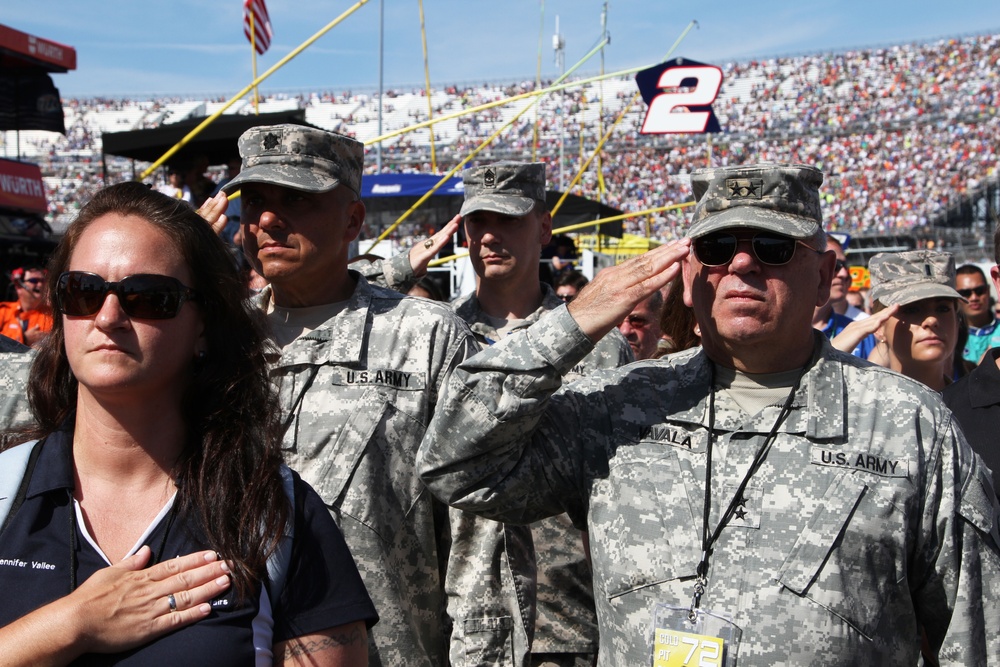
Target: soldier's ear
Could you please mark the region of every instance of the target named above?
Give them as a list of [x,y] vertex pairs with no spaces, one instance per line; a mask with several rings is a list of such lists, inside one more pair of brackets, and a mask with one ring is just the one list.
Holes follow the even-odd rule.
[[546,210],[540,217],[540,244],[544,247],[550,243],[552,236],[552,217],[550,212]]
[[366,208],[362,200],[358,199],[349,203],[349,224],[346,231],[347,241],[353,241],[359,234],[366,216]]

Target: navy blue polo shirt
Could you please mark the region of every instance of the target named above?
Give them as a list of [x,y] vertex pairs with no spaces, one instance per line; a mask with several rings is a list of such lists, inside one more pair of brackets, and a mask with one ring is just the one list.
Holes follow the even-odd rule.
[[[315,491],[295,475],[295,535],[286,583],[276,605],[269,601],[265,588],[260,585],[239,605],[232,590],[212,601],[213,609],[209,617],[137,649],[118,654],[93,654],[81,656],[73,665],[254,665],[256,643],[268,647],[267,635],[273,631],[272,644],[362,619],[372,626],[378,617],[338,527]],[[0,540],[0,627],[70,592],[72,564],[78,585],[109,563],[89,540],[82,522],[71,519],[73,483],[71,432],[57,432],[46,439],[30,479],[23,504],[12,517]],[[151,563],[211,548],[197,522],[181,512],[164,512],[138,546],[147,545],[153,550]]]

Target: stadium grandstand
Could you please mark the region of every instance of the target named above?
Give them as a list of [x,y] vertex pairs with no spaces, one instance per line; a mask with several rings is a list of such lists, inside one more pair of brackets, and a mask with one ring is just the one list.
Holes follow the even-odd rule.
[[[646,108],[641,102],[628,110],[603,152],[602,180],[591,166],[574,192],[626,211],[638,211],[690,199],[689,171],[699,167],[761,161],[792,161],[818,165],[827,175],[824,189],[829,229],[863,237],[908,235],[919,245],[943,246],[955,253],[959,262],[981,260],[992,251],[983,241],[996,223],[1000,189],[1000,33],[828,53],[722,64],[725,82],[714,107],[724,132],[716,135],[639,135]],[[64,99],[66,136],[43,132],[21,132],[21,157],[39,163],[45,176],[53,229],[62,229],[82,203],[104,184],[101,134],[147,128],[212,114],[225,99],[97,99]],[[539,130],[538,159],[548,163],[550,183],[568,182],[637,90],[630,78],[588,84],[542,98],[536,113],[527,113],[478,157],[479,161],[531,158],[536,116]],[[308,123],[368,141],[378,135],[377,94],[317,92],[265,96],[260,113],[303,109]],[[433,135],[438,172],[449,169],[531,101],[522,101],[435,124]],[[441,115],[534,89],[534,81],[446,86],[432,90],[433,114]],[[390,139],[382,145],[382,172],[431,172],[431,131],[424,128]],[[382,100],[384,131],[400,129],[428,119],[428,107],[424,89],[387,91]],[[665,241],[684,234],[684,211],[655,214],[628,220],[626,230]],[[128,160],[107,155],[108,183],[133,177],[137,168]],[[253,113],[250,102],[239,102],[226,113]],[[402,226],[397,241],[419,232]],[[8,132],[3,151],[16,144]],[[373,156],[367,162],[371,173],[377,164]],[[565,159],[560,170],[560,145]]]

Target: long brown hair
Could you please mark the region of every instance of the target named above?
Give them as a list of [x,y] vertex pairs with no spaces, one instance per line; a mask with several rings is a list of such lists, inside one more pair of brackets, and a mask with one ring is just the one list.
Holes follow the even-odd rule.
[[[265,578],[267,558],[276,547],[289,513],[280,476],[280,407],[268,376],[265,325],[262,315],[247,302],[247,293],[228,249],[201,217],[184,202],[162,195],[135,181],[101,189],[81,210],[49,262],[49,274],[55,278],[68,268],[70,258],[83,233],[96,219],[109,214],[139,217],[165,233],[179,250],[191,272],[204,328],[208,352],[203,360],[192,359],[192,380],[185,392],[182,408],[186,430],[186,444],[174,470],[179,488],[180,509],[199,519],[212,547],[233,564],[234,583],[239,596],[248,594],[254,582]],[[43,438],[70,423],[76,407],[77,385],[65,353],[63,319],[57,311],[50,335],[46,338],[32,366],[28,392],[36,427],[28,436]],[[56,279],[47,283],[49,302],[55,303]]]

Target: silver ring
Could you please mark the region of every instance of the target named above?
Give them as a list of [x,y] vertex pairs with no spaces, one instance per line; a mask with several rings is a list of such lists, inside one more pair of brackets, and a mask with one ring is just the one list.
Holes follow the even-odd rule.
[[428,238],[423,244],[426,249],[429,249],[434,246],[434,240],[430,238]]
[[175,596],[174,594],[168,594],[167,599],[168,603],[170,612],[177,612],[177,606]]

